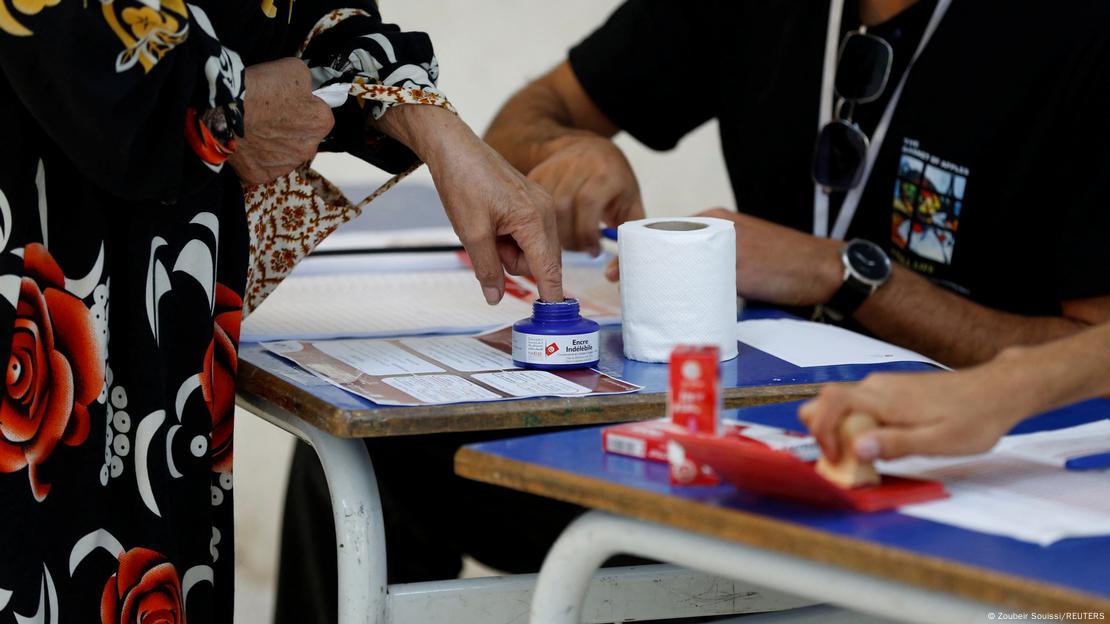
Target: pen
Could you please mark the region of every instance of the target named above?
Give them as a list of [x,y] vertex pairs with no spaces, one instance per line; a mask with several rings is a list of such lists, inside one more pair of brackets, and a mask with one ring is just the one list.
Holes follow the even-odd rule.
[[1089,470],[1110,468],[1110,452],[1102,452],[1068,459],[1065,463],[1065,468],[1069,470]]
[[607,227],[601,229],[601,236],[610,240],[614,241],[618,241],[618,233],[617,228]]

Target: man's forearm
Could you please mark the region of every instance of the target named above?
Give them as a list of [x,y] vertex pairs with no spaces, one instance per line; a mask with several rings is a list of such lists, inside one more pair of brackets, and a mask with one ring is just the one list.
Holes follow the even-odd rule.
[[485,140],[521,171],[527,173],[574,138],[583,135],[613,137],[619,130],[594,103],[579,81],[569,63],[565,61],[514,95],[501,109],[486,134]]
[[896,266],[891,280],[874,294],[856,313],[854,318],[873,334],[924,354],[953,367],[969,366],[987,361],[1007,347],[1036,344],[1067,336],[1088,327],[1083,321],[1060,317],[1032,317],[993,310],[938,287],[915,273]]
[[551,143],[568,135],[578,134],[584,131],[573,128],[571,116],[553,88],[541,80],[531,84],[508,100],[494,119],[484,137],[487,142],[519,170],[526,173],[547,157],[551,150]]

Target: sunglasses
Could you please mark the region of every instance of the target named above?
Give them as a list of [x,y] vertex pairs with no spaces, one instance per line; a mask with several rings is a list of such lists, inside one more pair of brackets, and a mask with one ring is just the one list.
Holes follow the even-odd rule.
[[814,182],[827,189],[837,191],[848,191],[859,184],[865,168],[869,139],[852,119],[855,106],[876,100],[883,93],[890,75],[894,53],[889,43],[877,36],[858,31],[849,34],[840,46],[834,86],[837,99],[833,119],[822,128],[815,147],[813,171]]

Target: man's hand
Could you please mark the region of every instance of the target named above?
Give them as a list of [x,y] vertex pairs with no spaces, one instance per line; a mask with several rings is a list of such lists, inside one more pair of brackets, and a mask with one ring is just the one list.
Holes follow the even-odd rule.
[[645,218],[638,183],[624,154],[610,139],[588,132],[578,132],[552,141],[544,148],[548,155],[528,173],[528,178],[544,187],[554,198],[560,243],[567,249],[588,251],[594,255],[600,253],[599,226],[602,222],[613,228],[626,221]]
[[[1003,362],[956,373],[927,373],[873,374],[860,383],[852,386],[827,386],[816,399],[803,404],[798,415],[817,439],[825,456],[835,463],[843,453],[853,453],[861,460],[892,459],[910,455],[962,455],[988,451],[1018,420],[1032,412],[1019,389],[1015,391]],[[855,412],[868,413],[880,423],[879,428],[857,437],[853,449],[840,448],[837,432],[843,419]]]
[[257,184],[269,182],[293,170],[314,157],[319,145],[332,129],[334,120],[331,110],[322,100],[312,95],[310,74],[304,62],[294,58],[286,58],[247,67],[245,71],[244,122],[244,136],[237,141],[237,151],[227,161],[246,184]]
[[563,301],[560,251],[551,196],[538,185],[528,180],[478,137],[457,116],[437,107],[422,105],[403,105],[390,108],[376,123],[377,128],[406,144],[427,163],[451,223],[469,254],[486,299],[491,305],[499,302],[504,295],[504,269],[513,274],[529,274],[535,277],[541,298],[546,301]]

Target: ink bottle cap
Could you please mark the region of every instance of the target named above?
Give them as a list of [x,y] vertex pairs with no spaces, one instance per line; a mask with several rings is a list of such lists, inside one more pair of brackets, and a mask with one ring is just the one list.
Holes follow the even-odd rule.
[[580,316],[580,308],[577,300],[568,298],[561,302],[546,302],[537,299],[533,304],[533,316],[514,323],[512,331],[512,356],[515,365],[525,368],[544,370],[563,370],[595,367],[600,361],[599,323]]

